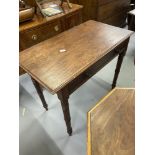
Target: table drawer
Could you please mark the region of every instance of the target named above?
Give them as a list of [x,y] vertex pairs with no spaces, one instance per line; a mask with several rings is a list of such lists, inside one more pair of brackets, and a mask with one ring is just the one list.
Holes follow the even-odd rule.
[[20,46],[22,50],[23,50],[32,46],[53,36],[55,36],[55,35],[60,33],[61,32],[62,32],[61,24],[60,21],[54,21],[56,22],[48,23],[47,24],[40,26],[42,27],[37,27],[30,30],[25,31],[20,33]]

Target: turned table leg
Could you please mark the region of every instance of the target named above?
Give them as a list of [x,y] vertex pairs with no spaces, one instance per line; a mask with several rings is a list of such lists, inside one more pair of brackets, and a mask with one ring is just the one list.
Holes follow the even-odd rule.
[[62,89],[64,90],[60,90],[57,94],[59,99],[60,100],[63,113],[65,122],[66,122],[67,130],[67,131],[70,137],[72,134],[71,120],[70,116],[69,103],[68,104],[69,95],[66,89]]
[[43,93],[42,88],[41,88],[39,83],[31,77],[32,81],[34,85],[41,100],[44,108],[45,108],[47,112],[48,109],[48,106],[45,100]]
[[120,54],[119,54],[116,67],[115,72],[115,73],[112,85],[112,90],[115,86],[116,88],[116,85],[118,77],[121,67],[123,60],[124,57],[126,53],[128,43],[128,41],[126,46]]

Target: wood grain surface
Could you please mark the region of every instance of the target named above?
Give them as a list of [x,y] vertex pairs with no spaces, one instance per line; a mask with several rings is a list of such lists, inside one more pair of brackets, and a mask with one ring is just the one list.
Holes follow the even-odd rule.
[[93,109],[88,112],[88,129],[87,150],[87,155],[134,155],[135,153],[135,108],[134,110],[135,104],[135,90],[133,89],[124,89],[116,88],[113,90],[96,105]]
[[[128,39],[133,32],[128,30],[123,29],[90,20],[58,35],[42,42],[27,49],[21,52],[20,53],[20,66],[28,73],[37,81],[47,89],[54,94],[55,93],[65,86],[83,72],[89,67],[102,58],[108,53],[127,39]],[[61,49],[65,49],[67,52],[60,52]]]

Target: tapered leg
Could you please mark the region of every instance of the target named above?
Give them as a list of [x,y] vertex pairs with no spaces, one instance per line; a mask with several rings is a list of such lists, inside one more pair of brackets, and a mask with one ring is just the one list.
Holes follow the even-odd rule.
[[48,106],[45,100],[43,93],[42,88],[41,88],[39,83],[31,77],[32,81],[34,85],[41,100],[44,108],[45,108],[47,112],[48,109]]
[[64,89],[60,91],[57,93],[59,100],[60,98],[62,110],[63,111],[64,119],[66,123],[67,129],[67,131],[70,137],[72,134],[71,120],[70,115],[69,105],[68,101],[69,97],[68,93],[66,89]]
[[126,53],[128,42],[130,40],[127,40],[127,42],[126,46],[120,54],[119,54],[117,63],[115,71],[115,73],[112,85],[112,90],[116,85],[118,77],[121,67],[123,60],[124,57]]

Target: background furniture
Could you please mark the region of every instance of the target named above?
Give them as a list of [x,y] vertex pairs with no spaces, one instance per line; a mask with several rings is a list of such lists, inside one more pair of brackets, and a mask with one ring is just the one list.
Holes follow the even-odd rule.
[[134,31],[135,31],[135,10],[135,9],[128,12],[128,17],[127,15],[128,19],[127,17],[128,23],[128,29]]
[[[35,15],[32,21],[28,21],[20,24],[19,27],[19,38],[20,36],[19,44],[19,48],[20,52],[23,50],[28,48],[38,43],[56,35],[74,26],[79,25],[82,21],[81,11],[82,7],[81,5],[73,4],[72,5],[72,9],[69,9],[66,3],[63,3],[63,5],[64,13],[63,13],[53,16],[45,18],[38,14],[35,14]],[[20,68],[20,75],[24,73],[26,72],[24,70]]]
[[71,2],[83,5],[84,6],[83,13],[83,17],[84,21],[91,19],[106,23],[112,25],[122,27],[126,24],[127,11],[128,13],[130,6],[130,0],[70,0]]
[[[65,121],[66,121],[67,131],[70,136],[72,133],[71,121],[69,108],[69,104],[68,100],[70,95],[77,89],[101,69],[109,62],[117,56],[119,55],[114,77],[112,87],[115,87],[120,70],[123,59],[127,49],[129,39],[132,32],[128,30],[122,29],[98,22],[92,21],[88,21],[84,23],[47,40],[36,45],[20,53],[20,65],[32,78],[32,80],[42,101],[44,107],[47,111],[48,108],[44,98],[42,90],[40,85],[47,89],[53,94],[57,94],[59,99],[60,99]],[[60,52],[61,49],[65,49],[67,52]]]
[[131,10],[135,9],[135,0],[131,0],[130,5],[130,9],[131,7],[130,11]]
[[88,112],[88,117],[87,121],[88,125],[87,150],[87,155],[135,155],[135,101],[135,90],[133,89],[129,89],[117,88],[113,90],[105,97],[94,107]]
[[[128,24],[128,29],[134,31],[135,31],[135,9],[128,12],[127,20]],[[135,63],[135,55],[134,57],[134,65]]]

